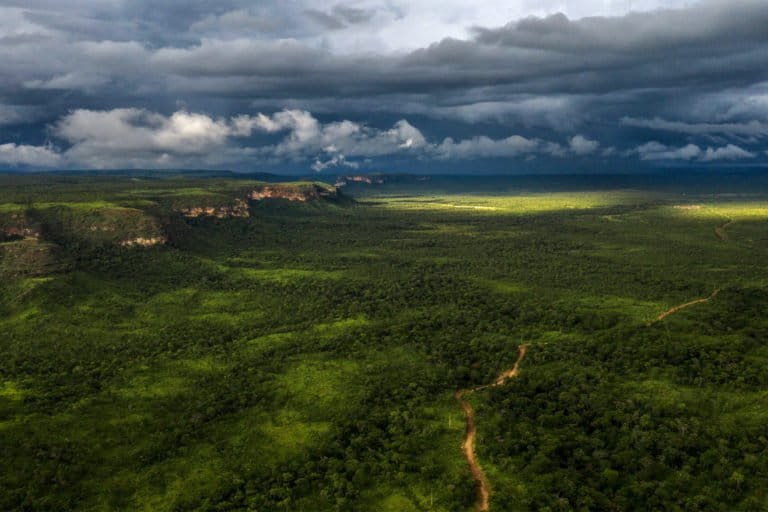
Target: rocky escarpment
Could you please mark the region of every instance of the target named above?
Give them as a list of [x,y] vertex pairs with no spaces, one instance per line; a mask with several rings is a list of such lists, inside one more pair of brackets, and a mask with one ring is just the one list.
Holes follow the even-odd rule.
[[7,227],[0,229],[0,239],[13,239],[40,238],[40,233],[39,228],[33,227]]
[[40,236],[40,226],[36,223],[32,221],[26,213],[19,211],[5,215],[0,218],[0,242],[27,239],[38,239]]
[[226,218],[249,217],[250,213],[249,206],[246,200],[242,199],[235,199],[233,203],[229,205],[219,206],[197,206],[184,208],[180,210],[184,216],[190,218],[205,217]]
[[119,242],[119,245],[125,247],[151,247],[167,243],[167,237],[163,236],[151,236],[147,237],[138,237],[125,240]]
[[288,183],[286,184],[267,184],[250,189],[244,193],[244,197],[235,199],[229,204],[214,206],[206,205],[185,207],[178,210],[182,215],[188,218],[211,217],[220,219],[233,218],[245,218],[251,215],[250,207],[252,203],[267,200],[285,200],[293,202],[305,202],[317,200],[336,200],[340,198],[337,188],[328,185],[315,183]]
[[412,183],[425,182],[431,179],[427,176],[422,176],[406,174],[390,174],[375,173],[371,174],[347,175],[337,176],[336,187],[343,187],[351,184],[382,185],[388,183]]
[[336,182],[336,186],[344,186],[350,183],[380,184],[384,184],[385,180],[383,176],[379,175],[347,175],[345,176],[338,176]]
[[266,185],[255,189],[250,192],[248,198],[254,201],[260,201],[266,199],[282,199],[290,201],[294,201],[305,202],[313,200],[324,199],[334,200],[339,198],[338,188],[330,186],[313,183],[311,184]]
[[24,240],[38,240],[64,247],[79,247],[81,251],[85,248],[109,245],[146,247],[163,244],[167,241],[161,221],[155,215],[140,209],[114,205],[104,206],[85,203],[67,203],[16,211],[9,215],[0,216],[0,241],[10,242]]

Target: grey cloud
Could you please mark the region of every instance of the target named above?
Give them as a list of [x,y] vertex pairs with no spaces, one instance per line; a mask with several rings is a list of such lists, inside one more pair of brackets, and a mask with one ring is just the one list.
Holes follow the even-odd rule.
[[702,161],[728,160],[749,159],[757,157],[754,153],[745,150],[733,144],[728,144],[727,146],[718,148],[707,148],[701,158]]
[[[274,67],[263,63],[280,62],[283,72],[271,82],[260,81],[257,94],[291,94],[295,96],[314,96],[321,94],[371,95],[449,90],[459,91],[482,87],[493,89],[504,88],[507,93],[550,95],[667,88],[688,84],[695,90],[700,85],[710,88],[738,81],[752,83],[768,78],[764,63],[768,58],[767,36],[757,28],[768,25],[768,4],[742,0],[720,21],[711,2],[679,11],[635,14],[619,18],[594,18],[569,22],[560,17],[525,21],[493,31],[480,31],[474,40],[446,39],[402,57],[395,55],[380,55],[375,58],[339,56],[298,41],[267,45],[251,40],[240,41],[246,51],[241,51],[222,41],[206,40],[199,46],[159,50],[158,57],[168,53],[174,57],[170,62],[163,58],[165,71],[193,80],[199,75],[229,77],[228,91],[254,91],[254,82],[250,77],[274,76]],[[306,73],[319,67],[329,71],[307,82]],[[697,24],[688,23],[680,36],[680,19],[705,20]],[[331,16],[333,28],[340,28],[344,23],[339,17]],[[640,27],[617,42],[613,40],[635,26]],[[641,27],[651,27],[655,28],[646,35]],[[589,51],[573,51],[587,47]]]
[[510,97],[500,101],[480,101],[457,105],[435,107],[427,112],[437,117],[445,117],[458,119],[470,123],[475,123],[493,121],[500,123],[514,123],[529,127],[543,126],[560,131],[570,131],[585,120],[585,116],[581,112],[584,100],[574,97],[554,95],[550,96],[536,96],[524,95],[516,97]]
[[717,148],[709,147],[704,151],[698,145],[691,144],[681,147],[670,147],[656,141],[652,141],[635,148],[632,152],[636,153],[644,160],[684,160],[688,161],[697,160],[703,162],[711,162],[719,160],[738,160],[756,158],[755,154],[733,144]]
[[433,151],[436,156],[443,159],[456,158],[509,158],[523,155],[534,156],[538,154],[561,158],[569,155],[584,156],[595,152],[599,146],[599,142],[587,139],[581,135],[577,135],[569,139],[567,149],[559,143],[533,138],[528,138],[518,135],[514,135],[501,139],[495,139],[485,136],[479,136],[457,141],[450,137],[445,139],[442,143],[434,147]]
[[652,141],[637,147],[634,151],[640,156],[642,160],[691,160],[700,156],[702,152],[698,146],[691,144],[678,148],[671,148],[656,141]]
[[746,123],[689,123],[677,121],[668,121],[660,118],[648,119],[638,119],[630,117],[623,117],[620,122],[626,126],[638,127],[664,131],[668,131],[694,135],[718,134],[731,135],[739,135],[761,137],[768,136],[768,124],[754,120]]
[[333,8],[333,13],[344,20],[349,24],[360,24],[365,23],[371,20],[375,13],[373,10],[356,8],[343,5],[338,5]]
[[513,135],[504,139],[495,140],[486,136],[482,136],[456,141],[452,138],[447,138],[439,145],[435,149],[438,158],[446,159],[459,158],[463,159],[493,157],[512,157],[533,152],[539,149],[540,145],[539,141],[525,138],[517,135]]
[[337,5],[328,12],[312,9],[305,10],[306,15],[314,21],[324,27],[330,30],[340,30],[346,28],[350,25],[360,24],[370,21],[375,14],[373,10],[362,9],[341,5]]
[[622,53],[631,55],[666,54],[670,52],[682,52],[702,46],[709,46],[714,38],[723,46],[732,45],[740,46],[755,40],[764,41],[766,37],[765,27],[768,22],[768,13],[762,0],[744,0],[726,3],[718,0],[706,0],[688,8],[660,10],[641,13],[632,13],[619,17],[589,17],[573,21],[561,14],[557,14],[544,18],[528,18],[511,23],[500,29],[490,29],[476,28],[477,40],[482,43],[540,50],[551,50],[579,55],[585,51]]
[[[7,114],[17,108],[35,109],[49,116],[44,122],[81,110],[106,111],[130,108],[173,116],[178,101],[231,126],[233,116],[255,105],[267,112],[316,110],[333,119],[356,118],[357,135],[339,136],[339,144],[310,145],[300,157],[340,166],[354,158],[401,153],[403,140],[389,128],[372,129],[362,118],[387,127],[406,117],[419,126],[418,150],[405,151],[416,159],[439,154],[430,148],[447,142],[443,154],[505,157],[509,155],[620,157],[631,146],[633,157],[653,161],[665,157],[699,162],[756,157],[768,128],[768,6],[764,0],[706,0],[685,8],[607,17],[569,19],[563,15],[519,20],[497,28],[475,28],[467,39],[445,38],[410,52],[389,51],[384,40],[379,50],[360,50],[352,43],[371,26],[393,19],[390,2],[344,3],[329,7],[310,0],[249,2],[241,0],[170,2],[81,0],[77,6],[54,0],[5,0],[0,9],[0,101],[5,107],[5,125],[25,122],[26,117]],[[231,142],[239,136],[229,133],[220,144],[227,159],[250,158],[264,148],[238,148]],[[642,152],[637,128],[658,130],[661,148],[647,147]],[[509,133],[536,143],[536,149],[526,153],[508,138]],[[318,122],[321,135],[335,121]],[[5,154],[23,154],[17,147],[8,147]],[[347,42],[341,51],[328,41]],[[314,9],[315,23],[303,14]],[[287,143],[295,132],[286,128]],[[324,152],[335,145],[338,152]]]
[[318,10],[307,9],[305,12],[307,16],[317,23],[330,30],[341,30],[347,26],[341,18]]
[[289,19],[280,12],[270,9],[260,9],[255,12],[245,8],[229,11],[220,15],[210,15],[192,24],[189,29],[194,32],[227,32],[225,33],[248,31],[256,31],[264,33],[272,33],[287,29],[290,25]]
[[598,149],[600,145],[598,141],[588,139],[582,135],[576,135],[570,139],[569,144],[571,151],[577,155],[585,155],[593,153]]

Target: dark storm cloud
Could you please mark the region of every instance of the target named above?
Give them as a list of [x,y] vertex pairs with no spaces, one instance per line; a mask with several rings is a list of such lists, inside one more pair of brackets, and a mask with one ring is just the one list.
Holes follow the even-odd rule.
[[[762,2],[747,2],[725,9],[712,2],[688,9],[627,15],[621,18],[591,18],[572,22],[560,14],[544,19],[526,19],[499,29],[476,29],[476,38],[469,40],[446,39],[404,56],[386,56],[351,58],[312,48],[302,43],[265,45],[259,40],[205,41],[198,45],[170,50],[162,49],[159,57],[165,71],[191,78],[197,76],[242,77],[242,89],[252,90],[255,82],[248,78],[277,77],[261,84],[258,94],[289,91],[293,94],[311,96],[313,91],[332,88],[346,94],[377,94],[427,92],[432,90],[501,87],[520,93],[588,93],[655,88],[694,88],[709,89],[739,84],[751,84],[768,78],[768,28],[768,5]],[[341,29],[346,22],[339,16],[323,13],[328,28]],[[280,68],[293,71],[277,75],[269,62],[281,62]],[[320,65],[328,70],[324,77],[315,76],[312,71]],[[163,58],[163,52],[170,52],[175,61]],[[307,71],[314,78],[310,84],[306,79]],[[318,65],[306,67],[309,58]]]
[[[539,155],[567,154],[588,158],[622,155],[648,160],[664,159],[708,162],[764,155],[768,107],[768,4],[763,0],[706,0],[684,8],[572,20],[561,14],[519,19],[497,28],[473,27],[465,39],[444,38],[419,49],[391,51],[383,47],[356,48],[356,40],[398,9],[387,3],[341,3],[331,7],[309,0],[247,2],[242,0],[165,2],[82,0],[77,6],[54,0],[0,1],[0,110],[4,125],[40,122],[40,114],[23,117],[19,112],[46,112],[48,126],[77,109],[107,111],[131,107],[169,115],[183,107],[204,112],[212,120],[260,109],[271,112],[283,109],[314,110],[337,119],[350,116],[364,123],[389,115],[427,119],[419,128],[426,138],[448,119],[457,130],[450,143],[438,140],[421,148],[444,147],[440,156],[509,156],[521,153],[519,140],[531,141]],[[485,136],[500,126],[512,133]],[[333,154],[327,161],[347,162],[346,156]],[[394,18],[406,17],[406,9]]]

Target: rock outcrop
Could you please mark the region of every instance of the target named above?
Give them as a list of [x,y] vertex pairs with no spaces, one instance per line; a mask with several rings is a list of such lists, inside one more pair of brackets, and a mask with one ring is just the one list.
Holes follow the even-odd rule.
[[195,206],[187,207],[177,210],[187,218],[212,217],[220,219],[249,217],[251,213],[250,207],[252,203],[270,199],[279,199],[294,202],[306,202],[316,200],[339,200],[338,188],[332,186],[316,183],[287,183],[285,184],[265,184],[244,192],[244,197],[235,199],[229,205],[213,206]]
[[38,224],[31,221],[29,217],[24,213],[20,212],[14,212],[0,219],[0,241],[7,240],[32,239],[36,239],[40,238],[40,229]]
[[191,207],[182,209],[181,212],[184,216],[189,218],[206,217],[213,217],[221,219],[226,218],[249,217],[250,213],[249,206],[246,200],[242,199],[236,199],[231,205],[219,206],[211,206]]
[[431,179],[427,176],[421,176],[406,174],[387,174],[375,173],[373,174],[347,175],[342,175],[337,177],[335,185],[338,187],[343,187],[352,184],[381,185],[387,183],[415,183],[428,181]]
[[382,176],[378,175],[349,175],[345,176],[337,176],[336,186],[344,186],[350,183],[380,184],[384,184],[385,180]]
[[256,201],[260,201],[266,199],[284,199],[290,201],[306,202],[307,201],[321,199],[338,199],[338,190],[334,187],[312,183],[305,185],[268,185],[252,190],[249,195],[249,199]]
[[0,237],[24,239],[32,238],[36,239],[40,237],[40,232],[38,228],[34,227],[17,227],[13,226],[11,227],[7,227],[0,229]]
[[150,236],[146,237],[138,237],[126,240],[119,242],[119,245],[125,247],[142,247],[146,248],[164,244],[167,242],[167,238],[164,236]]

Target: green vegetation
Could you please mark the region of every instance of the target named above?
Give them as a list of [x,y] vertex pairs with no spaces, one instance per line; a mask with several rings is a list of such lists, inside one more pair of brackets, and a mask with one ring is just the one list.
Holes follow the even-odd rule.
[[[223,177],[0,175],[0,444],[0,510],[295,511],[471,511],[478,489],[461,451],[465,423],[453,392],[487,383],[514,364],[521,342],[529,346],[518,377],[467,396],[476,412],[478,458],[491,483],[491,511],[558,510],[761,510],[768,507],[768,289],[768,199],[749,189],[717,195],[721,183],[678,191],[666,186],[550,184],[451,179],[343,189],[357,199],[249,200],[249,216],[184,215],[183,208],[227,208],[264,182]],[[662,311],[710,294],[721,288],[716,298],[653,323]],[[304,194],[314,184],[277,185]],[[121,243],[138,238],[160,240],[144,246]]]

